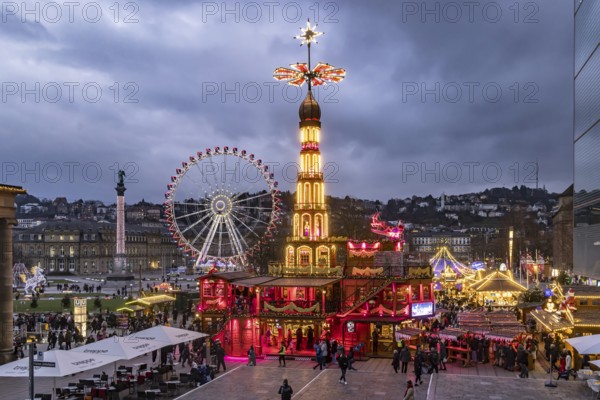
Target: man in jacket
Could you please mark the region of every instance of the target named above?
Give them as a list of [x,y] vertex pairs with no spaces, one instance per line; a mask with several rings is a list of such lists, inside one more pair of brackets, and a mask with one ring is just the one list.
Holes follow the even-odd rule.
[[284,344],[282,340],[279,351],[279,367],[286,367],[285,355],[286,349],[285,345]]
[[281,400],[291,400],[293,392],[292,388],[289,384],[287,379],[284,379],[283,384],[279,389],[278,393],[281,395]]
[[526,351],[521,343],[518,348],[517,356],[517,360],[519,364],[520,368],[520,372],[519,377],[522,378],[528,378],[528,354],[529,354],[527,350]]
[[417,345],[417,348],[414,359],[415,386],[417,386],[423,383],[421,377],[422,373],[423,361],[424,360],[420,345]]
[[225,357],[225,351],[221,344],[217,342],[216,355],[217,361],[216,372],[220,372],[220,368],[221,364],[223,366],[223,370],[226,371],[226,367],[224,359]]
[[408,365],[410,361],[411,358],[411,354],[409,349],[407,345],[405,345],[400,351],[400,355],[399,353],[401,364],[402,362],[401,369],[401,373],[407,373]]
[[348,366],[348,360],[342,348],[342,352],[337,361],[339,366],[341,370],[341,374],[340,383],[347,384],[346,378],[346,374]]

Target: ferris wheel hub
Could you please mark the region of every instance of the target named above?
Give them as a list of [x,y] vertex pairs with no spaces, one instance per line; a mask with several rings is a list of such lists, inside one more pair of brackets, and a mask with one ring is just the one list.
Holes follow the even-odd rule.
[[232,201],[227,195],[223,194],[219,194],[212,199],[211,204],[211,208],[214,213],[218,215],[225,215],[230,213],[232,208]]

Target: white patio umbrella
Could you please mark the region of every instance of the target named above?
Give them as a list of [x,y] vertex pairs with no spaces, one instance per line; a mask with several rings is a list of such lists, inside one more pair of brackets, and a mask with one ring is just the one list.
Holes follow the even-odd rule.
[[600,354],[600,333],[595,335],[578,337],[566,339],[567,342],[576,349],[579,354]]
[[190,341],[208,336],[209,335],[203,333],[160,325],[140,331],[127,336],[128,340],[132,341],[137,340],[150,341],[154,343],[159,343],[161,348],[168,345],[175,345],[184,342]]
[[[37,355],[34,361],[41,361],[45,365],[34,367],[34,375],[38,377],[62,377],[100,367],[118,361],[118,357],[96,354],[88,354],[62,350],[52,350],[43,353],[43,360],[38,360]],[[7,377],[29,377],[29,358],[24,358],[0,366],[0,376]]]
[[[62,377],[82,372],[116,362],[119,358],[118,357],[95,354],[88,354],[62,350],[52,350],[43,353],[43,360],[39,360],[36,356],[35,361],[44,363],[42,366],[34,366],[34,377],[52,377],[54,381],[53,386],[54,389],[52,395],[54,397],[56,390],[56,377]],[[0,366],[0,376],[4,377],[29,378],[29,358],[24,358]]]
[[93,354],[114,356],[120,359],[130,360],[151,351],[157,350],[166,345],[159,342],[138,338],[113,336],[108,338],[75,348],[71,351],[87,354]]

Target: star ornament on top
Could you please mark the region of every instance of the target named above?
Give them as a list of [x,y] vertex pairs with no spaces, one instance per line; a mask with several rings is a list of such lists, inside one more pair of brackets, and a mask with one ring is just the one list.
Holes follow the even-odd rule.
[[293,38],[297,39],[301,39],[302,40],[300,45],[306,44],[309,45],[314,42],[315,43],[317,43],[315,38],[323,34],[323,32],[318,32],[316,29],[317,25],[311,27],[310,22],[310,20],[308,20],[306,28],[300,28],[301,30],[301,35],[296,36]]
[[310,81],[311,86],[316,86],[323,85],[327,83],[339,83],[345,78],[346,72],[344,68],[338,68],[326,63],[318,63],[314,69],[310,70],[307,63],[298,63],[289,65],[292,68],[280,67],[275,70],[273,76],[277,81],[286,81],[293,86],[302,86],[306,81]]

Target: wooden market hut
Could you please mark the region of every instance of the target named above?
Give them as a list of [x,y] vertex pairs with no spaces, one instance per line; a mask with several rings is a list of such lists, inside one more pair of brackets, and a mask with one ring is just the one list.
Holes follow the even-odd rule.
[[508,271],[493,271],[481,279],[471,284],[470,289],[476,292],[478,302],[483,305],[489,305],[494,308],[497,307],[503,308],[515,306],[521,293],[527,290],[525,287],[514,280],[512,274]]

